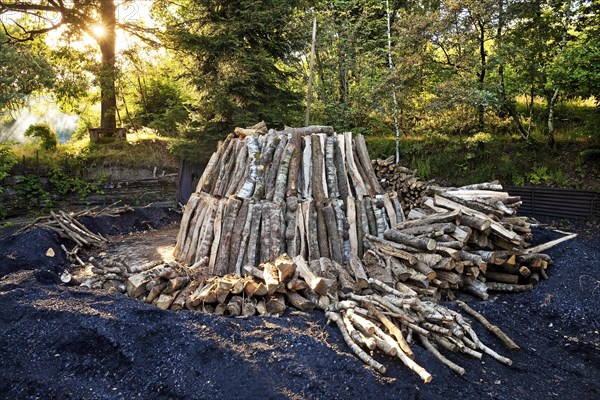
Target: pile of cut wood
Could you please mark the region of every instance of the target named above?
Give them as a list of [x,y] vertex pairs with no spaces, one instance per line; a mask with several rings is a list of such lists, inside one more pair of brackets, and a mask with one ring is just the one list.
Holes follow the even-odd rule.
[[410,210],[421,206],[423,197],[427,195],[428,187],[435,181],[421,181],[417,175],[417,170],[411,170],[394,162],[394,157],[391,156],[386,159],[377,159],[371,161],[374,171],[378,178],[383,189],[387,192],[397,192],[402,206],[404,210]]
[[264,126],[247,129],[236,129],[237,136],[229,135],[212,156],[193,194],[186,205],[174,255],[181,262],[206,269],[209,274],[224,275],[230,273],[241,274],[245,265],[255,266],[285,253],[293,257],[299,255],[308,261],[325,257],[330,258],[339,263],[346,263],[350,254],[362,256],[364,226],[382,232],[404,218],[401,206],[395,193],[384,193],[371,166],[364,139],[361,135],[353,138],[351,133],[336,134],[331,127],[286,128],[282,131],[267,130]]
[[51,211],[51,215],[38,218],[32,223],[16,232],[19,233],[35,228],[43,228],[51,230],[55,232],[62,238],[72,240],[78,247],[103,247],[108,241],[102,235],[92,232],[79,222],[78,218],[88,214],[84,211],[77,213],[67,213],[63,211],[58,211],[58,213]]
[[407,220],[398,223],[378,236],[371,234],[365,234],[365,246],[369,248],[363,257],[366,268],[373,271],[379,268],[379,279],[391,285],[398,281],[407,283],[424,296],[437,301],[443,298],[454,298],[454,290],[461,289],[486,300],[489,291],[529,291],[541,278],[548,279],[545,270],[553,260],[542,252],[547,246],[527,248],[531,235],[530,226],[526,219],[514,215],[520,199],[499,191],[503,188],[496,183],[485,183],[459,188],[430,188],[433,197],[423,197],[423,208],[411,210]]
[[[511,361],[485,346],[461,315],[438,304],[441,298],[454,298],[458,289],[486,299],[490,290],[527,291],[543,276],[551,258],[541,253],[545,247],[527,248],[532,235],[529,224],[514,214],[521,200],[506,194],[496,182],[456,188],[427,187],[427,197],[421,187],[409,204],[400,192],[382,190],[369,158],[363,137],[335,133],[332,127],[287,128],[281,131],[267,130],[263,123],[247,129],[239,128],[218,145],[184,211],[175,249],[176,262],[130,268],[125,263],[88,267],[86,275],[72,280],[93,287],[108,287],[165,309],[190,309],[233,315],[280,315],[289,305],[300,310],[322,309],[339,328],[348,344],[359,358],[382,373],[386,368],[366,353],[376,348],[399,359],[428,382],[432,377],[416,361],[408,345],[414,338],[457,374],[465,371],[443,355],[442,351],[459,352],[480,358],[483,352],[509,365]],[[457,304],[499,336],[510,349],[518,348],[509,338],[463,303]],[[402,202],[410,205],[406,216]]]
[[[80,218],[87,216],[95,217],[100,216],[118,216],[123,213],[134,209],[127,205],[123,206],[116,206],[118,202],[101,209],[97,207],[89,208],[76,212],[67,213],[61,210],[57,212],[50,211],[50,215],[36,218],[33,222],[23,227],[14,233],[17,234],[28,231],[35,228],[41,228],[51,230],[57,233],[61,238],[70,240],[76,244],[77,249],[87,247],[102,247],[106,245],[108,241],[101,234],[92,232],[79,222]],[[78,250],[67,252],[68,255],[76,254]]]
[[[233,275],[206,277],[200,271],[175,262],[165,263],[150,263],[133,267],[122,261],[107,259],[99,265],[93,260],[94,267],[80,270],[75,277],[66,272],[61,276],[65,283],[126,293],[130,296],[163,309],[179,310],[186,309],[233,316],[280,315],[289,306],[304,312],[316,308],[325,311],[329,319],[337,325],[350,348],[365,363],[381,373],[385,373],[386,367],[373,358],[372,351],[378,349],[385,354],[397,358],[428,383],[432,378],[430,373],[416,361],[410,346],[417,340],[437,358],[455,372],[462,375],[465,370],[442,354],[440,350],[482,358],[484,353],[510,366],[511,360],[499,354],[481,342],[471,326],[460,314],[434,302],[420,300],[420,294],[400,283],[394,288],[374,278],[368,278],[360,294],[347,290],[343,285],[348,276],[343,267],[330,259],[324,258],[308,263],[301,257],[290,258],[284,255],[271,262],[261,264],[257,267],[245,267],[247,276]],[[510,349],[519,349],[505,334],[463,303],[459,305],[497,335]]]

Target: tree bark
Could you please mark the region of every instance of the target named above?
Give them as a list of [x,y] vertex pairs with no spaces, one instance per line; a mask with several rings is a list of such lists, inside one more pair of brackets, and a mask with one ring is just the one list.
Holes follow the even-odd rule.
[[116,45],[116,6],[114,0],[101,0],[101,19],[105,34],[96,40],[100,48],[102,57],[100,69],[98,73],[101,95],[101,128],[109,133],[113,133],[116,128],[116,93],[115,89],[116,71],[115,65]]

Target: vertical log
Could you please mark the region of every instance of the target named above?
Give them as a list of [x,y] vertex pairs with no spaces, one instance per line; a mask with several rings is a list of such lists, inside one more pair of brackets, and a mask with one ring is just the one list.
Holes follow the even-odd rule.
[[253,214],[251,220],[250,232],[244,258],[245,262],[244,261],[243,265],[257,266],[257,253],[259,253],[260,245],[259,241],[260,239],[260,232],[262,212],[262,204],[254,204],[253,210]]
[[361,257],[364,253],[364,242],[365,234],[369,234],[368,224],[366,218],[366,213],[364,207],[364,201],[361,199],[356,199],[355,203],[356,209],[357,236],[358,242],[357,251],[358,249],[358,256]]
[[324,195],[325,199],[329,198],[329,193],[327,184],[326,171],[325,163],[326,153],[326,135],[321,133],[318,134],[320,145],[321,155],[322,169],[321,178]]
[[324,221],[326,226],[329,245],[329,250],[331,258],[334,261],[338,263],[343,263],[343,245],[339,237],[339,233],[334,211],[331,204],[327,204],[322,208]]
[[365,213],[367,220],[367,224],[369,232],[371,235],[379,237],[378,227],[377,226],[377,222],[373,208],[372,199],[367,197],[366,197],[364,201],[364,207]]
[[349,196],[346,200],[347,219],[349,228],[348,228],[350,247],[350,255],[357,256],[359,248],[358,241],[358,236],[356,214],[356,206],[353,198]]
[[261,162],[265,167],[265,176],[268,176],[270,171],[270,167],[274,158],[274,154],[280,143],[282,136],[274,130],[270,130],[267,136],[267,140],[261,156]]
[[349,250],[349,224],[346,215],[343,210],[344,202],[340,199],[333,199],[332,204],[336,219],[339,239],[342,249],[342,255],[344,259],[347,259],[346,254]]
[[[196,186],[195,192],[199,193],[204,191],[204,185],[209,175],[213,173],[215,166],[219,159],[219,146],[216,151],[212,154]],[[218,146],[222,145],[220,142]]]
[[271,253],[271,224],[270,213],[272,208],[274,204],[268,201],[261,202],[262,208],[261,214],[262,218],[260,238],[260,256],[259,260],[261,263],[266,262],[272,258]]
[[210,197],[205,220],[206,222],[202,224],[202,229],[195,252],[194,263],[198,262],[204,257],[208,255],[213,236],[213,227],[214,219],[216,215],[217,211],[217,204],[218,200]]
[[265,184],[266,186],[265,179],[265,165],[260,161],[256,167],[256,172],[255,185],[252,197],[254,200],[259,201],[265,197]]
[[[286,199],[286,206],[285,223],[286,227],[285,232],[285,237],[287,254],[291,257],[298,255],[298,249],[296,249],[297,218],[298,212],[298,199],[295,195],[293,196],[288,196]],[[291,174],[291,168],[290,171]]]
[[319,249],[319,243],[317,231],[317,211],[315,201],[308,201],[308,212],[305,217],[306,217],[306,221],[305,225],[307,229],[306,234],[308,245],[308,260],[310,261],[315,260],[320,258],[321,256]]
[[186,238],[186,242],[181,255],[181,259],[188,263],[188,264],[194,259],[201,228],[202,228],[207,211],[207,202],[201,200],[198,204],[195,214],[189,223],[190,224],[191,234]]
[[298,208],[296,214],[296,226],[298,234],[299,243],[296,244],[297,248],[296,255],[300,256],[305,259],[309,259],[308,250],[308,245],[307,241],[308,235],[306,227],[306,223],[308,214],[308,210],[309,202],[306,201],[298,204]]
[[289,169],[292,155],[294,150],[292,141],[286,147],[280,163],[278,172],[276,178],[275,186],[272,198],[274,202],[279,203],[284,202],[284,198],[287,187]]
[[[368,196],[374,196],[376,193],[375,189],[371,185],[371,183],[367,176],[367,174],[364,166],[363,166],[357,153],[355,150],[353,154],[354,158],[354,163],[357,170],[361,178],[366,191]],[[371,165],[369,162],[369,168]]]
[[389,195],[395,210],[396,214],[397,223],[399,223],[405,221],[405,216],[402,207],[401,203],[398,198],[398,193],[396,192],[390,192]]
[[197,226],[196,222],[201,215],[203,209],[205,209],[203,202],[199,200],[195,205],[194,209],[190,213],[190,217],[188,223],[186,227],[188,231],[187,232],[183,232],[182,239],[176,244],[175,253],[176,258],[183,260],[185,259],[189,251],[191,241],[194,235],[195,229],[197,227],[201,227],[201,224]]
[[322,154],[321,143],[320,139],[318,135],[311,135],[312,155],[311,162],[312,166],[312,170],[311,181],[313,196],[316,201],[323,202],[326,198],[325,192],[324,190],[322,176],[324,172],[324,165]]
[[292,134],[291,140],[293,149],[289,169],[288,179],[287,186],[286,197],[298,197],[298,188],[299,170],[301,166],[302,156],[302,136],[298,134]]
[[218,148],[219,156],[217,162],[214,167],[211,174],[207,177],[203,187],[203,190],[209,193],[214,193],[215,186],[218,179],[224,166],[224,162],[225,158],[231,151],[231,147],[234,137],[230,133],[226,138],[222,145]]
[[398,221],[396,211],[393,204],[389,193],[385,193],[383,196],[383,202],[386,213],[388,218],[390,222],[391,227],[394,227],[396,225]]
[[219,167],[219,162],[221,158],[226,142],[230,141],[233,136],[231,135],[226,138],[225,142],[221,141],[217,144],[217,149],[210,158],[208,163],[198,183],[196,188],[196,192],[202,192],[200,191],[208,192],[210,188],[213,177],[218,171],[214,171]]
[[345,152],[346,166],[354,187],[357,199],[362,199],[362,197],[368,194],[365,186],[354,160],[354,155],[352,141],[352,132],[344,132],[345,148]]
[[339,185],[337,177],[337,170],[335,164],[335,138],[331,136],[326,137],[325,158],[325,168],[327,184],[328,192],[330,198],[338,198],[340,195],[339,188],[338,190]]
[[383,189],[381,187],[373,169],[367,149],[364,137],[363,135],[357,135],[354,140],[356,152],[363,168],[365,172],[365,177],[374,191],[373,195],[383,193]]
[[223,165],[219,173],[219,176],[215,182],[214,187],[211,192],[212,195],[223,196],[232,178],[233,170],[235,166],[235,162],[239,151],[243,153],[246,151],[242,147],[242,142],[236,138],[231,140],[230,144],[224,153],[221,162]]
[[304,199],[308,199],[312,198],[312,161],[312,141],[310,136],[303,137],[305,147],[304,148],[302,163],[303,168],[302,171],[303,186],[302,187],[302,196]]
[[345,146],[344,135],[339,134],[334,137],[334,158],[338,185],[339,195],[342,199],[346,200],[351,195],[351,191],[349,185],[348,179],[348,175],[345,164]]
[[257,178],[260,153],[260,144],[258,138],[250,136],[245,138],[247,143],[248,157],[249,160],[248,171],[245,181],[240,189],[237,194],[238,197],[245,199],[250,198],[254,192],[255,183]]
[[235,233],[234,226],[237,218],[238,212],[242,204],[241,200],[232,199],[228,200],[227,206],[224,210],[223,232],[221,242],[218,248],[218,252],[214,272],[217,275],[225,275],[229,273],[233,273],[235,268],[235,264],[230,263],[230,255],[233,250],[232,243],[233,237],[240,235]]
[[176,246],[174,252],[176,258],[179,258],[182,248],[184,245],[188,230],[191,229],[189,222],[193,215],[200,199],[200,194],[196,193],[193,193],[185,206],[185,209],[182,218],[179,231],[177,237]]
[[377,204],[377,201],[373,201],[372,204],[373,211],[375,216],[378,234],[378,237],[383,238],[383,231],[385,231],[389,225],[385,219],[385,217],[383,209],[379,208]]
[[218,202],[217,212],[214,220],[213,227],[213,236],[212,243],[210,251],[210,256],[209,261],[208,270],[210,274],[215,274],[215,266],[217,255],[221,240],[222,229],[223,211],[228,203],[228,199],[223,199]]
[[273,198],[278,172],[279,174],[279,167],[287,147],[287,141],[288,143],[287,135],[281,135],[280,142],[275,151],[272,162],[271,162],[268,175],[266,179],[265,193],[268,200],[272,200]]
[[235,166],[230,180],[225,192],[225,196],[228,197],[236,193],[241,183],[240,182],[244,177],[248,169],[248,153],[246,149],[245,142],[244,140],[238,140],[241,148],[237,153],[237,156],[235,162]]
[[328,232],[325,220],[323,211],[324,205],[323,203],[315,200],[316,205],[317,217],[317,234],[319,249],[319,253],[321,257],[325,257],[330,258],[330,253],[328,236]]
[[274,260],[282,254],[282,247],[285,246],[285,233],[286,229],[285,220],[283,216],[283,212],[281,204],[285,203],[273,203],[270,212],[271,235],[270,244],[271,248],[270,253],[270,260]]
[[[235,260],[235,272],[239,275],[241,275],[241,268],[246,255],[249,236],[250,236],[251,225],[254,218],[255,204],[245,199],[244,204],[245,206],[247,203],[247,209],[243,223],[243,227],[241,231],[241,234],[234,237],[234,244],[237,251],[231,253],[231,258]],[[240,232],[237,228],[242,224],[242,212],[244,208],[240,212],[240,217],[236,224],[236,232]],[[237,238],[238,236],[241,238],[238,245]]]

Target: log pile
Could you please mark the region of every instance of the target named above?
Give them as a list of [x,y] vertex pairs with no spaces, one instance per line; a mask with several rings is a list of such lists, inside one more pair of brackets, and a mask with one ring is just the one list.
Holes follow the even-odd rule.
[[77,220],[85,213],[69,214],[63,211],[56,212],[51,211],[51,215],[46,217],[39,218],[31,224],[19,231],[19,233],[34,228],[44,228],[56,232],[61,238],[70,240],[80,247],[102,247],[106,245],[107,241],[101,234],[92,232]]
[[293,257],[299,255],[309,262],[326,256],[341,264],[347,262],[350,255],[363,256],[362,242],[365,232],[380,235],[393,224],[404,219],[402,208],[395,193],[384,193],[371,166],[364,139],[361,135],[353,138],[351,133],[336,134],[331,127],[312,126],[304,128],[287,128],[281,131],[269,130],[262,125],[247,129],[236,128],[237,135],[230,135],[218,145],[185,209],[177,239],[175,257],[180,262],[204,269],[211,275],[242,274],[244,266],[255,266],[286,253]]
[[77,247],[73,250],[66,253],[70,256],[76,255],[79,248],[90,247],[95,247],[102,248],[109,242],[101,234],[92,232],[79,222],[79,219],[86,216],[96,217],[101,216],[118,216],[125,212],[133,210],[133,208],[127,205],[116,207],[117,202],[107,207],[100,209],[97,207],[89,208],[76,212],[67,213],[61,210],[55,212],[50,210],[50,215],[37,218],[31,223],[18,230],[15,235],[36,228],[42,228],[54,231],[63,239],[67,239],[75,243]]
[[[176,262],[162,263],[150,263],[133,267],[124,262],[111,259],[104,260],[100,265],[91,258],[89,266],[74,275],[65,272],[61,278],[66,284],[105,289],[111,292],[119,292],[166,310],[192,310],[232,316],[279,316],[289,307],[302,311],[309,311],[315,308],[325,311],[327,318],[336,324],[350,348],[365,363],[382,374],[387,368],[373,358],[373,350],[377,349],[387,355],[399,359],[425,382],[431,381],[432,375],[417,363],[410,344],[419,342],[443,363],[459,375],[465,374],[465,370],[447,358],[443,352],[460,353],[479,358],[486,354],[508,365],[512,363],[510,359],[500,355],[481,342],[468,322],[457,312],[433,302],[421,300],[419,293],[404,285],[398,285],[394,288],[372,277],[366,280],[361,294],[345,289],[344,268],[334,261],[324,258],[308,263],[298,255],[292,260],[285,254],[271,262],[263,263],[256,267],[245,266],[245,276],[234,274],[207,277],[198,271]],[[505,334],[463,303],[459,305],[502,339],[510,349],[519,348]]]
[[484,183],[460,188],[431,188],[432,197],[423,197],[423,208],[411,210],[408,219],[385,231],[382,238],[371,235],[365,235],[365,247],[369,249],[362,259],[368,269],[379,269],[390,285],[400,282],[408,285],[429,299],[436,301],[455,297],[454,291],[461,290],[486,300],[489,291],[504,291],[513,292],[531,290],[541,279],[547,279],[546,270],[553,260],[539,248],[527,249],[531,234],[531,229],[525,218],[515,216],[515,211],[521,200],[498,190],[503,188],[496,183]]
[[[121,292],[164,309],[186,309],[238,316],[279,315],[289,307],[301,310],[321,309],[337,325],[350,348],[359,358],[382,374],[386,368],[372,357],[375,348],[400,360],[428,383],[432,376],[416,362],[409,343],[418,342],[449,368],[462,375],[465,370],[446,357],[447,352],[460,352],[480,359],[484,353],[508,365],[512,362],[484,345],[461,314],[438,304],[442,298],[454,299],[457,289],[485,299],[490,291],[528,291],[537,283],[552,260],[539,247],[527,249],[532,233],[525,219],[514,216],[521,199],[507,195],[496,182],[446,189],[426,184],[413,193],[383,190],[367,154],[364,137],[335,133],[331,127],[316,126],[268,131],[263,123],[250,128],[239,128],[218,145],[184,211],[175,249],[176,262],[131,267],[122,262],[86,263],[83,276],[64,275],[63,282]],[[456,304],[500,338],[511,349],[519,348],[506,335],[461,301]]]
[[429,185],[434,181],[421,181],[417,176],[417,170],[411,170],[394,162],[394,157],[391,156],[385,159],[377,159],[371,161],[375,173],[378,178],[382,188],[387,192],[397,192],[401,205],[404,210],[408,211],[421,206],[423,197],[427,194]]

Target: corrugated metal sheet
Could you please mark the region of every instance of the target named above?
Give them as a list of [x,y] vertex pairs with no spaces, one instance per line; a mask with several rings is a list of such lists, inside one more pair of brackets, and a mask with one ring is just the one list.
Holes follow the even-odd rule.
[[519,209],[519,214],[535,216],[544,216],[556,218],[579,219],[585,219],[600,218],[600,193],[589,191],[553,188],[525,187],[519,187],[511,186],[506,189],[511,195],[520,196],[523,203]]

